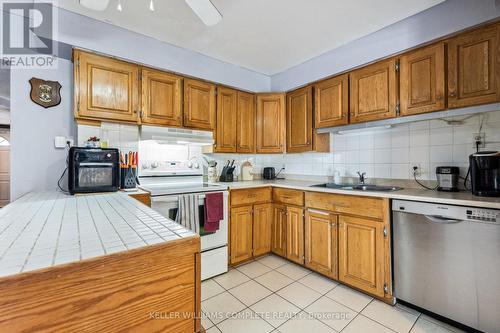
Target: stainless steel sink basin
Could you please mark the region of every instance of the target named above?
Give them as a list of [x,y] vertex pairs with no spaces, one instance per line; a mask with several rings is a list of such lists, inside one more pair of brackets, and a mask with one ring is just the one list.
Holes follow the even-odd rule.
[[360,184],[355,185],[351,184],[341,184],[329,183],[326,183],[322,184],[318,184],[310,186],[312,187],[317,187],[337,189],[348,190],[371,191],[381,191],[385,192],[401,190],[402,188],[401,187],[389,186],[380,185]]

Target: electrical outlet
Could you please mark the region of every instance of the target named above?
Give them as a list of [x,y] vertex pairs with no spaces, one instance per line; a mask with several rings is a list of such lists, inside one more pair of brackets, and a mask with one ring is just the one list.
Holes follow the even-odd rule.
[[[485,142],[486,144],[485,137],[485,133],[483,132],[479,133],[473,133],[473,148],[476,148],[477,145],[480,148],[485,148]],[[479,142],[479,145],[476,144]]]
[[411,164],[411,169],[410,171],[413,176],[413,173],[416,177],[420,177],[422,174],[422,168],[420,164],[421,163],[415,163]]

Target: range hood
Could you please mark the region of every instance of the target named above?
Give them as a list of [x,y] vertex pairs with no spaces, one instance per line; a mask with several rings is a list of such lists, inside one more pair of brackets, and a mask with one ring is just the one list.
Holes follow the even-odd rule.
[[213,131],[205,131],[185,129],[143,125],[140,132],[140,140],[142,141],[153,140],[160,144],[169,144],[190,145],[205,146],[214,144]]

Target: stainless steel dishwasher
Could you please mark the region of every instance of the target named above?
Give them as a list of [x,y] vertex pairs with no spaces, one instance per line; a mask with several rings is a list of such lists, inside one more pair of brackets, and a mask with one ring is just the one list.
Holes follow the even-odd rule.
[[396,298],[481,331],[488,332],[500,332],[500,210],[487,209],[407,201],[394,200],[392,204],[393,216],[394,284],[394,290]]

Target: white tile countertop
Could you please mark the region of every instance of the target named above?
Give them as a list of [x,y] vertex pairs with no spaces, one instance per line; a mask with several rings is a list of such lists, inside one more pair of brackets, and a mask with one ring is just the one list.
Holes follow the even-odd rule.
[[168,219],[124,193],[95,194],[72,196],[59,192],[32,192],[13,202],[0,210],[0,277],[82,260],[192,236],[197,234]]
[[325,183],[325,181],[311,180],[306,181],[302,180],[256,180],[252,181],[244,181],[228,183],[221,183],[234,190],[239,189],[249,188],[270,186],[295,189],[316,192],[323,192],[339,194],[364,196],[416,201],[446,204],[467,206],[496,209],[500,209],[500,197],[483,197],[475,196],[470,192],[463,191],[459,192],[444,192],[422,189],[408,188],[396,191],[384,192],[333,189],[317,187],[311,187],[311,185]]

